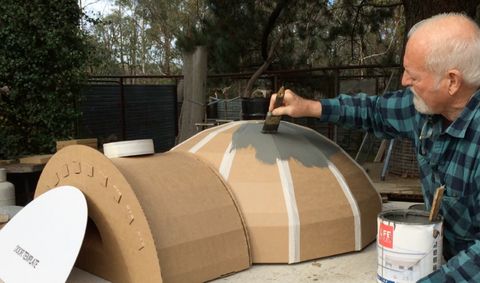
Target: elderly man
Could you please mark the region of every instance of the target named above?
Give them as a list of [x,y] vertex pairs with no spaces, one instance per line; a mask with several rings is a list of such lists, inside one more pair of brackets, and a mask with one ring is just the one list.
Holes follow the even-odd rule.
[[[477,91],[480,85],[480,29],[473,20],[461,14],[450,13],[438,15],[417,23],[409,32],[404,59],[404,71],[402,83],[407,89],[378,96],[368,96],[361,94],[354,96],[341,95],[334,99],[324,99],[320,101],[305,100],[288,89],[285,94],[283,106],[273,110],[273,115],[282,115],[319,117],[322,121],[336,123],[359,128],[374,132],[377,137],[386,138],[404,137],[413,141],[421,174],[423,193],[427,209],[431,207],[432,197],[436,188],[442,185],[446,188],[441,209],[444,220],[444,256],[447,261],[441,268],[419,281],[424,282],[480,282],[480,91]],[[270,105],[272,111],[275,96],[273,94]]]

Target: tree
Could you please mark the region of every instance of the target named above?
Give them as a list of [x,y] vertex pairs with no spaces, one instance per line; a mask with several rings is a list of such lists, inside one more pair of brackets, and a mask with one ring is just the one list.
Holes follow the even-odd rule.
[[189,46],[204,42],[209,46],[209,67],[212,72],[230,72],[256,69],[266,61],[268,51],[276,38],[282,33],[282,39],[276,52],[277,56],[270,68],[276,69],[315,67],[321,66],[357,64],[367,62],[372,64],[399,61],[392,54],[401,49],[397,41],[401,23],[400,4],[392,5],[373,5],[364,1],[341,0],[335,1],[319,1],[309,0],[289,1],[285,0],[273,1],[262,0],[230,1],[209,0],[206,4],[207,12],[201,24],[180,41],[180,47]]
[[416,23],[421,20],[440,13],[449,12],[462,12],[475,19],[476,15],[477,8],[480,3],[480,1],[476,0],[426,0],[422,1],[408,0],[404,0],[402,1],[405,11],[405,29],[408,30]]
[[88,48],[79,27],[81,12],[75,0],[37,0],[27,1],[1,0],[0,5],[0,43],[0,86],[8,86],[11,91],[1,94],[0,101],[0,159],[10,158],[33,153],[48,153],[53,151],[55,140],[72,136],[74,132],[74,125],[77,114],[75,107],[77,96],[84,78],[84,65],[87,59]]

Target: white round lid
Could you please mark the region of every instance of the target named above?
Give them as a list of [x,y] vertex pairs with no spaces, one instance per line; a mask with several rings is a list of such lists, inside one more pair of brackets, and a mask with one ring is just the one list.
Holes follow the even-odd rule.
[[48,191],[36,198],[16,214],[0,231],[0,270],[0,280],[7,282],[65,282],[69,275],[79,253],[85,232],[88,216],[87,202],[82,192],[77,188],[70,186],[61,186]]
[[104,155],[110,158],[124,157],[135,156],[141,155],[154,154],[154,145],[152,139],[144,139],[140,140],[136,140],[124,141],[108,143],[104,144],[103,147]]

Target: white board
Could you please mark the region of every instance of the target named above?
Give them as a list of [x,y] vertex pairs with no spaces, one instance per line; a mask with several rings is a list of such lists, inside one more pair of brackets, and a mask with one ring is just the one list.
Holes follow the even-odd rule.
[[69,186],[61,186],[46,192],[35,199],[26,206],[11,219],[0,232],[0,279],[7,283],[13,283],[46,282],[53,283],[66,281],[71,271],[79,252],[84,237],[88,216],[87,204],[83,193],[75,187]]

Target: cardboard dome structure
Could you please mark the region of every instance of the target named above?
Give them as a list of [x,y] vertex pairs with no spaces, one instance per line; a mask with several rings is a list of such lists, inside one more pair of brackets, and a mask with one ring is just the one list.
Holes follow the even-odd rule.
[[71,185],[81,190],[87,199],[89,219],[86,235],[75,266],[112,282],[204,282],[221,276],[248,268],[251,263],[249,251],[247,233],[237,206],[227,185],[213,168],[193,155],[179,152],[134,157],[109,159],[99,152],[89,147],[76,145],[64,148],[58,152],[49,160],[40,177],[35,193],[36,197],[52,188],[64,185]]
[[263,121],[238,121],[205,130],[180,144],[171,150],[191,152],[211,163],[229,184],[239,205],[246,223],[250,241],[254,263],[293,263],[331,255],[360,250],[376,238],[376,218],[381,209],[381,199],[364,170],[337,145],[313,130],[294,124],[282,121],[277,134],[261,134]]

